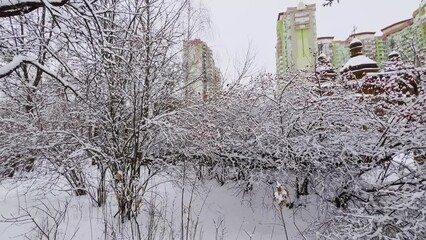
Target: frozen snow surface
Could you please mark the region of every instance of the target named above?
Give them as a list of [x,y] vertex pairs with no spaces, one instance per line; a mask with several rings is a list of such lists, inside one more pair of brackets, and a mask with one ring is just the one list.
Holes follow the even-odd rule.
[[321,53],[318,58],[326,58],[327,60],[327,56],[323,53]]
[[402,153],[394,156],[391,163],[385,172],[382,167],[376,167],[371,170],[365,174],[364,179],[367,182],[371,184],[375,184],[379,181],[386,183],[391,183],[403,178],[411,171],[416,171],[418,166],[412,154],[407,155],[407,154]]
[[[87,196],[78,197],[72,196],[58,184],[50,187],[51,180],[46,175],[45,179],[28,180],[19,182],[8,180],[0,183],[0,239],[46,239],[37,234],[35,222],[42,228],[56,233],[59,239],[132,239],[129,235],[130,227],[128,223],[121,224],[118,218],[112,216],[116,213],[115,200],[111,195],[105,207],[95,207]],[[233,183],[220,186],[214,181],[205,181],[194,188],[190,186],[185,188],[184,213],[185,224],[190,211],[190,227],[198,239],[285,239],[283,226],[277,204],[274,199],[275,184],[255,187],[252,192],[243,196]],[[157,236],[153,239],[172,239],[168,236],[174,235],[176,239],[180,239],[181,225],[181,188],[168,180],[166,176],[159,176],[154,181],[156,186],[147,194],[145,206],[138,217],[142,235],[148,232],[149,211],[154,210],[158,231]],[[294,211],[284,207],[284,216],[287,228],[289,239],[302,239],[297,230],[295,224],[303,231],[308,225],[303,219],[312,219],[312,214],[307,212],[299,213],[297,219],[293,221]],[[55,228],[55,219],[60,219],[58,228]],[[190,194],[194,192],[192,204],[190,204]],[[47,186],[52,189],[47,192],[43,190]],[[166,237],[160,234],[161,231],[167,232]],[[61,219],[60,215],[63,211],[67,211]]]
[[393,51],[389,53],[388,56],[396,55],[400,55],[399,52],[395,51]]
[[360,56],[357,56],[350,58],[346,64],[344,65],[343,69],[352,66],[357,66],[365,64],[377,64],[376,62],[363,55],[358,55]]
[[351,45],[355,43],[362,43],[358,38],[354,38],[354,40],[353,38],[349,45]]

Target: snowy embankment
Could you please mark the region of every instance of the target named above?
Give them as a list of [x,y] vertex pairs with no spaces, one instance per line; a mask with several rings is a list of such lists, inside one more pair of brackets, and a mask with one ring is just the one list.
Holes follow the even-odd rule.
[[[181,214],[182,204],[182,190],[169,175],[163,174],[156,177],[153,181],[150,190],[146,192],[144,199],[145,204],[138,216],[137,221],[143,239],[147,239],[148,235],[152,236],[156,239],[180,239],[183,221],[185,239],[285,239],[284,231],[277,204],[273,202],[274,186],[267,184],[260,184],[254,188],[252,192],[242,196],[241,191],[232,184],[220,186],[213,180],[190,182],[184,191],[184,215]],[[43,234],[49,235],[52,240],[54,235],[60,239],[132,239],[130,235],[137,225],[127,222],[121,224],[118,217],[114,217],[116,210],[116,202],[113,196],[109,194],[106,206],[98,208],[90,200],[88,196],[75,197],[70,195],[61,179],[57,180],[56,176],[42,175],[33,180],[19,180],[9,179],[0,183],[0,211],[2,218],[0,222],[0,239],[48,239]],[[306,211],[297,215],[297,221],[293,221],[293,210],[285,208],[284,213],[289,239],[303,239],[296,230],[295,223],[302,231],[308,225],[300,219],[309,220],[315,213],[311,214]]]

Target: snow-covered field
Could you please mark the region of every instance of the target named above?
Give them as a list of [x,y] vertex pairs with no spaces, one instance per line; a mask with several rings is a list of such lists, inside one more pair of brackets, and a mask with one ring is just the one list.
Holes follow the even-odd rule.
[[[266,184],[259,184],[250,193],[243,195],[233,183],[220,186],[212,180],[190,184],[185,188],[184,201],[184,214],[182,220],[181,208],[182,190],[165,175],[155,177],[152,183],[153,188],[145,194],[145,204],[138,217],[138,224],[143,239],[181,239],[182,221],[184,222],[184,235],[191,239],[285,239],[284,229],[277,205],[273,200],[274,186]],[[100,208],[93,205],[88,196],[74,197],[67,191],[61,181],[53,181],[54,177],[45,175],[32,180],[23,180],[9,179],[0,183],[0,239],[132,239],[131,232],[137,227],[135,223],[126,222],[122,225],[118,217],[114,217],[116,211],[115,200],[110,194],[106,206]],[[297,230],[295,224],[303,231],[308,225],[300,219],[312,219],[309,212],[298,213],[297,221],[293,222],[293,210],[285,208],[284,213],[289,239],[302,239]]]

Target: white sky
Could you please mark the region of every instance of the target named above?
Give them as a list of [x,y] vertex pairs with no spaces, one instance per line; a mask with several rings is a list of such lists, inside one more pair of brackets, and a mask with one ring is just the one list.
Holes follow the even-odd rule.
[[[276,20],[279,12],[285,11],[289,7],[296,6],[301,0],[194,0],[201,1],[210,12],[211,26],[201,38],[212,48],[217,64],[225,75],[229,76],[233,74],[235,61],[242,58],[249,44],[256,54],[256,63],[257,69],[275,73]],[[324,0],[304,0],[306,4],[317,3],[316,18],[318,36],[335,36],[335,39],[344,40],[351,34],[355,25],[358,32],[369,31],[376,31],[380,33],[380,29],[399,21],[412,17],[412,14],[420,4],[421,0],[342,0],[331,7],[323,7]]]

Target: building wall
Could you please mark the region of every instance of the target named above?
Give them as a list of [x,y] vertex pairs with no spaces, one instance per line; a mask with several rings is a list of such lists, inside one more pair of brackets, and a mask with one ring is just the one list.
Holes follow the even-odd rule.
[[333,54],[332,63],[334,67],[339,68],[343,67],[343,65],[347,62],[350,57],[349,44],[344,41],[335,41],[332,43],[333,49]]
[[[374,60],[381,66],[387,59],[389,53],[395,50],[400,52],[404,61],[410,62],[414,62],[415,57],[414,51],[417,55],[426,54],[426,1],[423,0],[420,6],[413,14],[413,18],[396,23],[386,28],[382,29],[383,36],[377,36],[373,33],[360,33],[351,35],[344,41],[334,41],[330,44],[332,49],[331,53],[327,54],[332,60],[333,67],[339,68],[342,67],[349,58],[349,43],[353,37],[356,37],[362,41],[364,46],[363,53],[368,57]],[[422,56],[424,57],[416,59],[417,67],[426,64],[425,62],[421,62],[426,56]],[[320,48],[321,41],[318,48]]]
[[287,70],[286,69],[288,65],[287,56],[287,45],[285,41],[287,33],[286,34],[286,30],[284,27],[284,23],[285,19],[281,18],[279,18],[277,24],[277,35],[276,56],[276,67],[277,73],[282,73]]
[[321,54],[325,54],[328,58],[333,59],[334,55],[333,54],[333,38],[327,38],[323,39],[318,39],[318,55]]
[[388,55],[392,51],[399,51],[403,60],[407,62],[416,63],[418,66],[422,64],[415,59],[415,55],[418,55],[422,50],[426,48],[426,36],[425,32],[426,22],[426,16],[425,12],[426,4],[424,0],[421,5],[413,14],[413,18],[401,22],[390,26],[382,30],[384,33],[382,40],[384,47],[382,50],[384,55]]
[[388,59],[388,54],[391,52],[389,47],[385,40],[380,36],[375,38],[375,45],[376,57],[375,59],[379,67],[382,67],[384,62],[386,62]]
[[369,33],[371,34],[360,35],[362,36],[357,35],[356,37],[361,40],[361,41],[363,44],[363,54],[369,58],[372,59],[376,59],[376,40],[375,33]]
[[277,22],[277,40],[276,51],[277,73],[280,74],[292,69],[298,69],[305,68],[308,66],[312,66],[314,62],[314,54],[317,48],[316,25],[315,14],[316,8],[315,4],[309,5],[301,3],[297,7],[289,8],[284,13],[280,13]]
[[[416,54],[423,53],[425,53],[426,49],[426,2],[422,0],[422,4],[421,7],[414,12],[413,17],[413,31],[415,32],[414,37],[414,41],[417,45]],[[426,63],[423,58],[423,60],[417,63],[420,66],[424,66]],[[426,56],[423,55],[424,59]]]
[[197,39],[184,42],[184,63],[186,68],[185,71],[184,87],[185,98],[208,100],[221,91],[222,84],[219,69],[215,65],[211,49],[202,40]]
[[417,37],[415,36],[417,32],[415,27],[411,24],[407,26],[398,31],[394,32],[390,34],[384,39],[383,40],[386,47],[383,49],[385,50],[384,54],[386,55],[390,53],[391,51],[395,50],[400,52],[404,61],[410,61],[413,57],[412,44],[413,42],[416,46],[416,39]]

